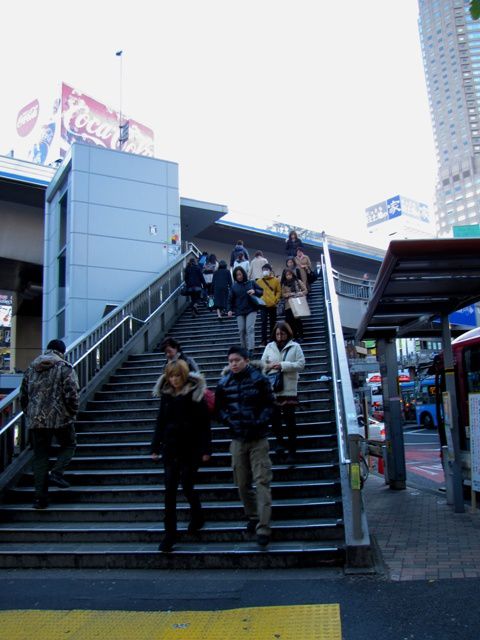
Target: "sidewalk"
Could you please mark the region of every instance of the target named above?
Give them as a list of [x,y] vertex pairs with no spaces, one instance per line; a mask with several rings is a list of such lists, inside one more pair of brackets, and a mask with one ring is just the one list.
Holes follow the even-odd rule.
[[388,577],[393,581],[480,577],[480,511],[471,514],[467,504],[465,514],[455,514],[452,506],[447,505],[444,494],[408,487],[402,491],[393,491],[386,486],[382,477],[371,474],[365,484],[364,495],[370,534],[375,538],[388,570]]

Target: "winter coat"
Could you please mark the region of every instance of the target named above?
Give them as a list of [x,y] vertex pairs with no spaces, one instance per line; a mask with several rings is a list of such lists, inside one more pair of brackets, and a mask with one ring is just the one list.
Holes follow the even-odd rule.
[[160,398],[160,406],[156,421],[156,425],[151,447],[152,453],[163,454],[164,460],[170,460],[177,457],[187,458],[193,461],[199,461],[203,455],[211,455],[211,441],[210,418],[204,396],[206,385],[203,375],[190,372],[185,385],[177,395],[164,374],[159,377],[151,395]]
[[235,268],[240,267],[244,270],[247,275],[250,269],[250,264],[248,260],[245,259],[241,261],[235,260],[233,265],[232,268],[232,275]]
[[213,263],[209,262],[206,262],[203,269],[203,275],[206,283],[209,284],[212,282],[214,272],[218,269],[218,262]]
[[166,364],[165,362],[165,367],[170,363],[176,362],[178,359],[185,361],[188,366],[190,372],[199,373],[199,367],[196,362],[192,357],[186,355],[181,351],[176,354],[176,356],[170,360],[167,359]]
[[287,284],[282,285],[282,298],[286,299],[285,306],[286,309],[291,309],[289,297],[296,297],[307,294],[307,288],[301,280],[294,280],[292,286],[286,285]]
[[270,276],[265,278],[261,278],[256,281],[257,285],[262,288],[263,292],[262,297],[267,307],[276,307],[281,297],[281,290],[280,283],[277,277],[273,276]]
[[227,310],[233,312],[238,316],[243,315],[247,315],[253,311],[257,311],[257,307],[254,302],[251,301],[251,296],[246,292],[251,289],[254,289],[255,295],[261,297],[264,291],[254,281],[249,280],[240,283],[235,281],[229,293]]
[[286,242],[285,248],[286,254],[289,257],[294,257],[296,256],[296,252],[298,248],[302,248],[303,250],[303,243],[300,239],[294,240],[288,239]]
[[184,275],[185,285],[189,288],[197,288],[199,289],[206,286],[201,267],[195,264],[189,265],[185,269]]
[[244,370],[236,374],[232,373],[227,367],[223,372],[215,392],[215,409],[220,420],[224,425],[229,427],[232,438],[244,442],[249,442],[263,438],[267,436],[273,408],[273,396],[270,383],[266,376],[262,374],[259,363],[251,362]]
[[228,300],[229,292],[233,284],[231,272],[227,269],[222,268],[217,270],[213,275],[212,286],[213,286],[214,306],[220,309],[226,309],[228,305]]
[[236,245],[231,253],[230,262],[230,266],[232,267],[237,257],[242,252],[246,260],[249,260],[249,255],[246,249],[243,245]]
[[261,256],[253,258],[250,264],[250,267],[248,271],[248,278],[256,280],[262,277],[262,269],[264,265],[268,263],[267,259]]
[[296,257],[295,262],[300,270],[301,279],[304,285],[309,288],[307,277],[307,273],[312,270],[311,262],[309,257],[305,255],[301,258]]
[[26,416],[27,426],[31,429],[43,428],[50,429],[57,429],[69,426],[74,420],[78,412],[79,404],[79,386],[77,376],[71,364],[65,361],[62,353],[48,349],[44,354],[36,358],[30,365],[25,373],[22,381],[20,397],[21,406]]
[[276,342],[274,341],[268,343],[265,349],[261,359],[264,369],[265,375],[277,373],[277,369],[267,370],[269,365],[281,362],[281,370],[283,374],[283,390],[275,393],[275,396],[297,396],[299,372],[305,368],[305,358],[301,346],[292,339],[280,351]]

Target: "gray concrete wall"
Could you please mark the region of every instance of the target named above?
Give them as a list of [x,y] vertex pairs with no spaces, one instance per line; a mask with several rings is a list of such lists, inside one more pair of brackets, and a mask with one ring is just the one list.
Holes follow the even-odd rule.
[[58,276],[59,203],[65,192],[68,191],[67,258],[65,321],[65,340],[70,344],[101,318],[106,304],[121,304],[154,277],[179,252],[181,244],[175,247],[169,243],[172,232],[180,231],[180,213],[178,183],[178,167],[175,163],[83,145],[73,145],[70,170],[64,178],[58,177],[57,184],[52,183],[47,194],[44,295],[44,343],[59,334],[57,318],[61,306],[59,297]]

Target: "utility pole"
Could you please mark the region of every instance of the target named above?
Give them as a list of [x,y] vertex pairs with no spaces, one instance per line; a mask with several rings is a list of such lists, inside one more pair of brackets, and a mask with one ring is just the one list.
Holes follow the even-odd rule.
[[115,55],[120,58],[120,65],[119,88],[119,133],[118,146],[120,150],[122,150],[123,144],[129,136],[125,137],[123,125],[122,104],[122,94],[123,72],[123,50],[118,50]]

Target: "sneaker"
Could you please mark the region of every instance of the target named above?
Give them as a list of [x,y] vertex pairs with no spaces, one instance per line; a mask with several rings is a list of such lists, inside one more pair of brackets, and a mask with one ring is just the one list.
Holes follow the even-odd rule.
[[161,542],[158,548],[160,552],[171,552],[174,546],[175,542],[176,541],[174,536],[166,534],[162,541]]
[[247,523],[246,528],[247,533],[252,534],[256,533],[256,528],[258,524],[258,519],[249,519]]
[[52,472],[49,475],[49,477],[50,483],[62,489],[66,489],[70,488],[70,485],[65,479],[62,475],[56,474]]
[[320,382],[327,382],[331,380],[331,377],[329,376],[323,375],[317,380]]
[[205,523],[205,519],[203,515],[198,516],[200,517],[194,518],[190,521],[187,529],[188,533],[192,534],[196,533],[203,528],[203,527]]
[[46,509],[49,505],[49,501],[45,498],[39,498],[35,499],[32,505],[32,508],[37,510],[41,510]]
[[270,540],[270,536],[265,534],[258,534],[257,537],[257,544],[261,547],[265,547],[269,544]]

